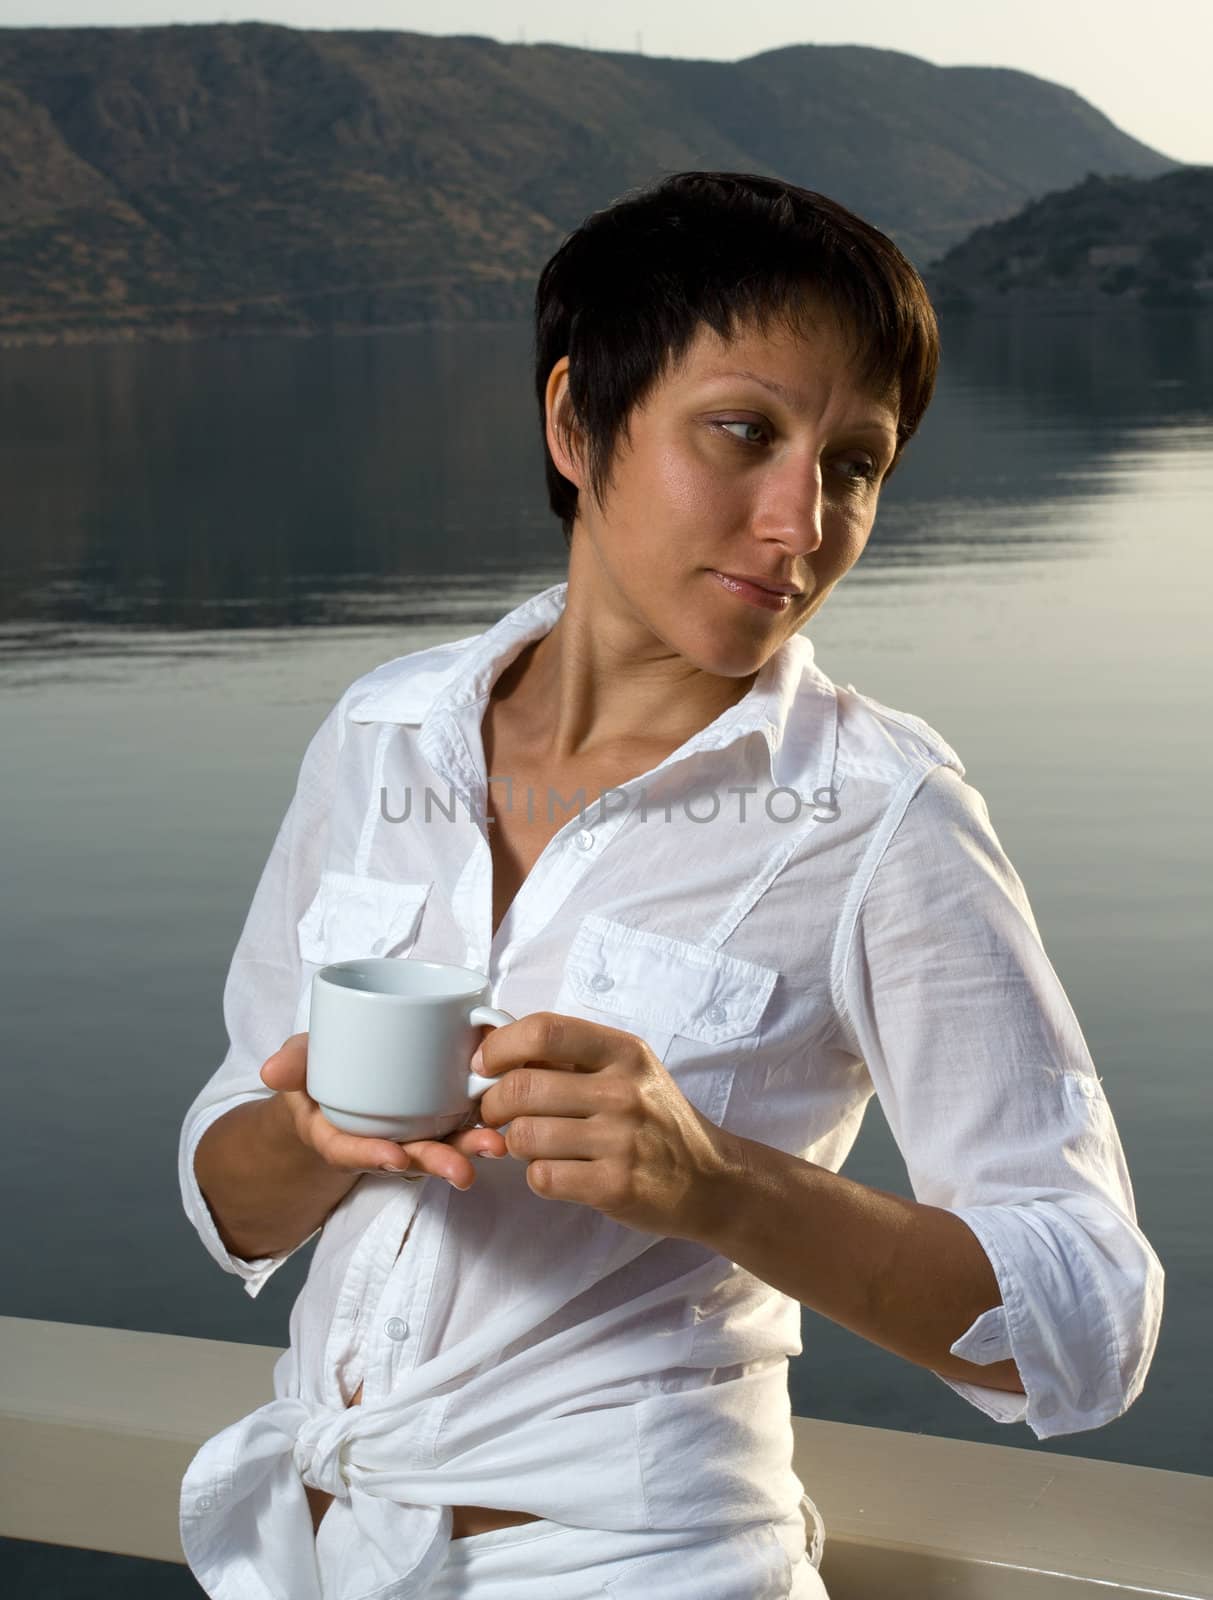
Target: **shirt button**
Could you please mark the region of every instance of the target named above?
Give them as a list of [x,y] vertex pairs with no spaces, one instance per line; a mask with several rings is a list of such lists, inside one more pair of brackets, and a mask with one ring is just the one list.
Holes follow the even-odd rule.
[[386,939],[381,938],[374,941],[371,947],[372,954],[380,956],[386,947]]
[[610,989],[613,985],[613,980],[607,975],[603,973],[595,973],[589,980],[590,987],[597,992],[604,992]]
[[212,1509],[214,1503],[212,1498],[204,1495],[198,1498],[196,1502],[196,1510],[203,1512],[207,1512]]
[[576,834],[575,839],[576,844],[581,850],[586,851],[590,850],[593,846],[594,842],[594,836],[592,832],[583,829]]
[[716,1025],[724,1023],[727,1019],[727,1014],[723,1006],[717,1005],[711,1005],[705,1012],[705,1019],[709,1024]]
[[394,1316],[385,1323],[384,1331],[391,1340],[398,1341],[403,1340],[408,1332],[408,1323]]
[[1059,1408],[1058,1402],[1054,1396],[1046,1395],[1040,1402],[1037,1408],[1038,1417],[1049,1418],[1056,1414]]

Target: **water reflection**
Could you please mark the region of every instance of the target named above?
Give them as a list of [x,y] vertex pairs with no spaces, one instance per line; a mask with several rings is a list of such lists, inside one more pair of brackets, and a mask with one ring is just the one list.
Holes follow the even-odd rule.
[[1209,423],[1213,408],[1210,374],[1213,358],[1213,313],[1200,309],[1127,315],[1028,317],[958,317],[942,325],[945,368],[967,385],[991,390],[1029,409],[1037,425],[1089,423],[1093,441],[1114,436],[1115,425],[1163,427],[1188,422]]
[[[8,351],[0,401],[0,443],[6,488],[0,575],[0,659],[133,650],[159,652],[198,631],[432,623],[481,628],[502,612],[508,594],[520,598],[563,574],[564,543],[546,504],[535,403],[529,387],[530,327],[518,324],[406,331],[345,339],[268,339],[180,345],[106,345]],[[1144,432],[1206,426],[1213,411],[1213,314],[1198,309],[1113,318],[957,318],[944,325],[944,364],[934,404],[884,497],[863,566],[870,577],[944,564],[1050,558],[1071,554],[1099,534],[1068,520],[1069,501],[1123,489],[1121,456]]]

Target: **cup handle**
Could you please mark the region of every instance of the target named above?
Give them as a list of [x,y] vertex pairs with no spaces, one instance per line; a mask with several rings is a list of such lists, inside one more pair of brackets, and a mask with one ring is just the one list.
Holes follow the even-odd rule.
[[[477,1006],[470,1012],[469,1021],[473,1026],[487,1025],[500,1026],[509,1024],[517,1020],[509,1014],[499,1009],[487,1006]],[[470,1099],[476,1099],[495,1083],[499,1081],[497,1077],[485,1077],[469,1071],[466,1091]]]

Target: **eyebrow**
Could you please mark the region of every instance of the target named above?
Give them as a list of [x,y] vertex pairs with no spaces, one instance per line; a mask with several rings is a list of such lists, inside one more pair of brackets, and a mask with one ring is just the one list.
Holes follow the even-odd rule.
[[[755,382],[777,396],[792,410],[803,411],[807,409],[805,397],[798,391],[756,372],[746,369],[737,369],[707,374],[711,378],[739,377]],[[860,422],[854,426],[860,429],[869,429],[884,433],[896,443],[897,439],[896,430],[884,419],[873,417]]]

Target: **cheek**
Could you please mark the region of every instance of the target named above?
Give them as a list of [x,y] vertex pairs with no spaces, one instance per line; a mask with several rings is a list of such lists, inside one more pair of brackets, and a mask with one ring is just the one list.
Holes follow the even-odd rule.
[[865,548],[871,533],[873,518],[871,512],[852,506],[842,506],[828,516],[823,550],[819,553],[827,561],[832,573],[838,575],[845,573],[859,558]]
[[712,470],[711,465],[694,451],[669,448],[658,453],[654,459],[649,483],[654,504],[660,504],[665,512],[677,520],[700,526],[711,516],[718,515],[723,500],[735,491],[736,480]]

